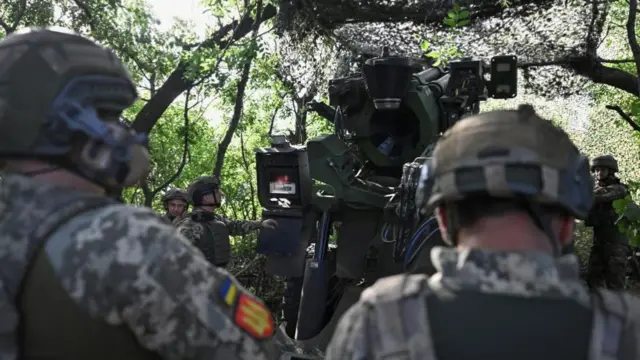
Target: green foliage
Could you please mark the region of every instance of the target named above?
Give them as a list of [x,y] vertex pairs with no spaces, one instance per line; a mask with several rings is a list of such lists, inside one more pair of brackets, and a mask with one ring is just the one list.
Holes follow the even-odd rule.
[[455,37],[458,29],[469,24],[470,22],[470,13],[466,8],[462,7],[457,3],[454,3],[452,9],[443,20],[443,24],[447,26],[450,30],[448,34],[448,37],[443,44],[436,48],[427,40],[422,40],[420,46],[424,56],[435,60],[433,66],[440,66],[445,64],[451,60],[463,56],[463,54],[459,49],[455,41]]
[[632,246],[640,246],[640,208],[629,195],[626,198],[613,201],[613,206],[619,216],[616,222],[619,231],[626,234],[628,237]]

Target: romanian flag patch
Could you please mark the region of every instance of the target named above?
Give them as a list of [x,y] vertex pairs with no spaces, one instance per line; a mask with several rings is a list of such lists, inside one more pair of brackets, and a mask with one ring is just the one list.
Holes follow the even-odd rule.
[[265,339],[271,337],[274,333],[275,328],[273,318],[269,310],[260,302],[245,294],[241,294],[238,301],[234,317],[234,320],[236,324],[256,339]]
[[219,295],[221,299],[227,306],[232,307],[236,300],[238,289],[235,283],[229,278],[226,278],[219,290]]

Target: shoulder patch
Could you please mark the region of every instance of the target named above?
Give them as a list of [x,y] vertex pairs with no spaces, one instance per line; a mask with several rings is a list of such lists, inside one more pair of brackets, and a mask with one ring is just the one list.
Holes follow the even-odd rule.
[[219,291],[219,295],[221,299],[227,306],[232,307],[234,306],[236,302],[238,289],[234,281],[229,278],[227,278],[223,283]]
[[272,337],[275,330],[274,320],[268,308],[259,301],[246,294],[241,294],[238,298],[238,300],[234,316],[234,320],[237,325],[255,338],[260,339],[266,339]]
[[415,274],[409,275],[405,274],[401,274],[383,278],[378,280],[371,286],[362,292],[361,299],[366,302],[391,302],[414,296],[423,292],[428,288],[427,284],[428,280],[427,276],[423,274]]
[[218,290],[218,295],[223,304],[231,309],[234,323],[251,336],[257,339],[267,339],[274,335],[275,331],[275,323],[270,311],[262,302],[245,293],[242,287],[235,282],[232,278],[228,277],[222,282]]

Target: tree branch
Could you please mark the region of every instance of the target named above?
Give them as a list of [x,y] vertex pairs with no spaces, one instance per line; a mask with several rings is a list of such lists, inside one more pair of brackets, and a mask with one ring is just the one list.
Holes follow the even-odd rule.
[[617,112],[634,130],[640,132],[640,125],[639,125],[627,114],[618,106],[611,105],[607,105],[606,108]]
[[[243,66],[242,74],[237,86],[236,99],[233,114],[228,128],[223,139],[218,146],[218,150],[216,156],[216,161],[213,170],[213,175],[220,177],[225,155],[237,128],[242,114],[245,89],[249,78],[251,66],[255,57],[255,48]],[[254,24],[252,38],[255,40],[261,22],[262,4],[262,0],[258,0],[257,12],[256,13],[257,20]],[[255,42],[250,45],[255,47]]]
[[142,190],[144,199],[144,206],[151,207],[152,205],[153,197],[153,193],[148,184],[147,180],[143,179],[140,183],[140,189]]
[[282,106],[281,102],[274,110],[274,112],[273,112],[270,120],[270,124],[268,134],[271,137],[273,132],[275,121],[277,114]]
[[187,155],[189,152],[189,128],[190,124],[189,117],[189,100],[191,89],[187,90],[183,113],[184,121],[184,144],[182,158],[177,170],[167,181],[160,186],[154,190],[152,196],[154,196],[175,181],[181,174],[186,164],[187,160]]
[[15,32],[17,28],[25,13],[27,6],[27,0],[20,0],[17,5],[17,9],[12,9],[13,20],[10,26],[5,20],[0,18],[0,27],[2,27],[5,32],[5,36]]
[[[148,101],[137,115],[134,121],[133,128],[138,132],[149,133],[152,128],[163,113],[177,97],[192,86],[199,79],[190,79],[186,76],[189,65],[189,60],[182,60],[158,90],[156,95]],[[248,14],[240,21],[235,21],[222,27],[209,38],[200,45],[199,48],[212,48],[215,46],[222,48],[226,47],[229,43],[237,40],[247,35],[252,29],[255,22],[258,27],[263,22],[272,18],[276,15],[277,9],[270,4],[265,7],[257,21],[254,21]],[[232,32],[232,36],[226,37]]]
[[[251,173],[246,153],[246,148],[243,133],[243,131],[240,131],[240,138],[241,152],[243,164],[246,172],[251,180]],[[251,203],[252,214],[251,219],[257,219],[257,208],[254,201],[256,192],[254,186],[253,181],[249,181],[251,195],[250,199]]]
[[636,37],[636,27],[637,4],[637,0],[629,0],[629,13],[627,22],[626,27],[627,35],[630,47],[635,61],[636,69],[636,83],[637,91],[640,91],[640,79],[638,79],[638,75],[640,75],[640,46]]
[[573,56],[550,61],[526,63],[519,63],[517,67],[522,68],[549,66],[562,66],[574,71],[577,74],[588,78],[595,83],[611,86],[640,97],[640,92],[638,86],[638,77],[623,70],[605,66],[604,63],[628,63],[636,60],[606,60],[587,55],[581,56]]

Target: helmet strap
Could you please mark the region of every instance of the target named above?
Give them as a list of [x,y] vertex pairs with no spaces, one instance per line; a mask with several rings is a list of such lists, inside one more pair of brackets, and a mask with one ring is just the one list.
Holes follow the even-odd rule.
[[454,203],[447,203],[444,207],[447,224],[447,230],[446,234],[444,241],[448,244],[452,246],[457,246],[458,242],[458,234],[460,230],[459,213],[458,204]]
[[552,220],[549,214],[545,212],[539,204],[524,198],[523,203],[526,209],[534,223],[546,236],[552,249],[552,253],[555,258],[563,254],[569,250],[563,249],[553,232],[552,225]]

